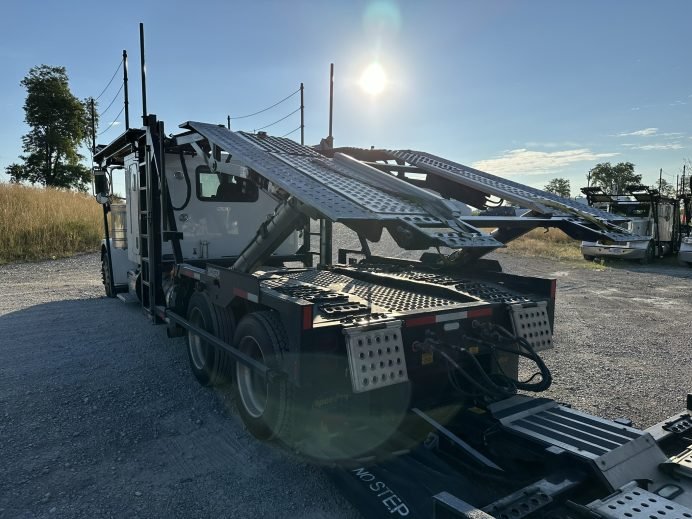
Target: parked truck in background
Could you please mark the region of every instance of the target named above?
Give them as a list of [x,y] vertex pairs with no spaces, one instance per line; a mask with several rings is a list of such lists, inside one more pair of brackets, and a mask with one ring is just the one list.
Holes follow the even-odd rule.
[[625,229],[637,235],[650,237],[648,241],[635,241],[623,243],[616,243],[608,240],[582,241],[581,250],[585,260],[593,260],[597,258],[615,258],[640,261],[646,263],[650,262],[657,258],[677,253],[680,246],[680,208],[677,198],[662,196],[658,191],[642,186],[628,186],[626,194],[605,193],[600,187],[587,187],[582,189],[590,206],[604,210],[621,219],[620,225]]

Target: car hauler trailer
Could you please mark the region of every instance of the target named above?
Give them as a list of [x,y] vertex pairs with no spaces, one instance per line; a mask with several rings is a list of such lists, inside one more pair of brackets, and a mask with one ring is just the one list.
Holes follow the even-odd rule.
[[[390,517],[601,517],[692,517],[691,417],[685,412],[647,431],[582,413],[550,400],[525,395],[546,389],[553,378],[538,352],[551,347],[556,281],[507,273],[484,255],[536,227],[555,227],[580,240],[650,241],[620,228],[614,215],[421,152],[406,150],[314,150],[283,138],[227,130],[214,124],[187,121],[177,135],[166,136],[163,123],[149,114],[142,129],[130,129],[95,154],[97,199],[112,211],[110,235],[102,251],[107,295],[137,300],[153,323],[166,325],[169,336],[186,336],[191,370],[201,385],[231,384],[243,424],[257,439],[276,439],[314,461],[328,463],[331,474],[367,515]],[[467,206],[483,209],[491,196],[528,208],[523,216],[471,216]],[[341,223],[356,234],[361,248],[338,251],[338,261],[333,263],[331,223]],[[375,254],[371,247],[386,230],[399,249],[424,252],[416,261]],[[111,206],[107,179],[120,172],[126,175],[126,207]],[[519,358],[533,366],[536,374],[520,381]],[[314,221],[319,221],[319,250],[312,251]],[[486,235],[478,227],[496,229]]]
[[616,258],[649,262],[655,258],[677,253],[680,245],[680,212],[678,199],[663,196],[656,190],[637,185],[627,187],[628,194],[605,194],[600,187],[587,187],[582,189],[590,206],[602,209],[620,217],[622,227],[637,235],[650,237],[648,241],[637,241],[622,243],[616,243],[608,240],[582,241],[581,250],[585,259],[590,260],[597,258]]

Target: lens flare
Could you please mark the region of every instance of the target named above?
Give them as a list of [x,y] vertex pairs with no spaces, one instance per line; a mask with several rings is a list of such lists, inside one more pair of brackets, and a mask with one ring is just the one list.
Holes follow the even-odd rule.
[[362,89],[370,95],[378,95],[384,90],[387,84],[387,79],[385,71],[379,63],[371,63],[362,73],[359,83]]

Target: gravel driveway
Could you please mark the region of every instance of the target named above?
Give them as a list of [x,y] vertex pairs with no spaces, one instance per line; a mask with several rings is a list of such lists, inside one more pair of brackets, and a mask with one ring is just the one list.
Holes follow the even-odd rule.
[[[164,328],[150,325],[137,306],[102,297],[97,254],[63,260],[0,267],[0,517],[247,517],[346,518],[359,516],[318,468],[306,465],[285,452],[252,439],[228,407],[226,395],[199,387],[189,372],[183,339],[167,340]],[[555,349],[543,354],[556,379],[548,395],[585,411],[613,418],[628,417],[644,428],[684,407],[684,395],[692,389],[692,268],[625,266],[600,272],[569,264],[497,254],[506,271],[559,278]]]

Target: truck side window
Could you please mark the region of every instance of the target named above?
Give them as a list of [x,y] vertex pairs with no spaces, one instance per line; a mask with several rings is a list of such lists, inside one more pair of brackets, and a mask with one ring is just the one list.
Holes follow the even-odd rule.
[[252,182],[244,178],[226,174],[211,172],[207,166],[200,166],[196,168],[196,186],[197,198],[201,201],[232,202],[255,202],[258,198],[258,187]]

